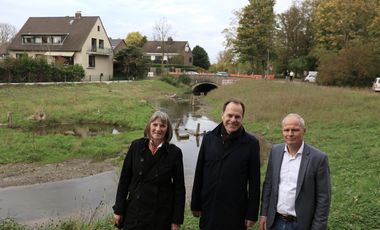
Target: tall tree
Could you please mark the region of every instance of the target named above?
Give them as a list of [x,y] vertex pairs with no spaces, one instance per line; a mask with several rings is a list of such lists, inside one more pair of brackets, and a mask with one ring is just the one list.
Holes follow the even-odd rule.
[[146,36],[142,36],[140,32],[130,32],[124,40],[127,46],[130,45],[138,47],[142,47],[146,42],[147,41],[147,37]]
[[328,1],[323,1],[318,5],[315,17],[315,22],[317,41],[321,47],[331,50],[339,50],[350,45],[350,41],[364,41],[369,39],[371,24],[373,22],[376,15],[376,10],[379,5],[379,0],[351,0],[349,1],[333,0]]
[[234,16],[231,20],[229,27],[225,28],[222,32],[224,34],[225,40],[224,44],[223,44],[225,48],[225,51],[231,55],[234,55],[230,58],[233,63],[230,64],[234,64],[238,62],[238,56],[236,52],[235,45],[235,41],[237,38],[237,31],[239,24],[239,19],[241,18],[242,10],[235,10],[237,11],[233,11]]
[[290,67],[293,70],[299,73],[306,69],[315,69],[315,59],[310,54],[314,44],[314,31],[312,25],[313,16],[315,9],[316,0],[306,0],[298,5],[295,3],[285,12],[277,15],[276,31],[275,42],[276,52],[278,56],[278,67],[281,72]]
[[209,57],[206,51],[201,47],[197,45],[196,45],[192,51],[193,57],[193,65],[200,67],[207,70],[209,69],[210,65]]
[[234,42],[234,47],[235,51],[239,56],[240,61],[243,62],[247,61],[251,63],[252,69],[258,69],[263,71],[268,61],[268,54],[272,51],[273,43],[272,39],[274,28],[275,16],[273,10],[275,0],[250,0],[248,5],[244,7],[240,16],[239,23],[237,30],[237,36]]
[[163,71],[164,64],[165,58],[167,61],[168,57],[165,56],[166,49],[165,44],[165,43],[170,37],[171,39],[171,31],[172,29],[170,24],[168,24],[167,19],[163,17],[155,23],[153,30],[153,37],[155,41],[159,41],[161,45],[162,56],[161,63],[161,67]]
[[17,31],[15,27],[12,25],[5,23],[0,23],[0,44],[8,42],[14,37]]
[[124,73],[127,77],[128,79],[135,78],[143,78],[145,77],[146,69],[148,61],[144,57],[142,49],[138,47],[130,45],[123,49],[117,53],[115,57],[116,61],[116,66],[115,71]]

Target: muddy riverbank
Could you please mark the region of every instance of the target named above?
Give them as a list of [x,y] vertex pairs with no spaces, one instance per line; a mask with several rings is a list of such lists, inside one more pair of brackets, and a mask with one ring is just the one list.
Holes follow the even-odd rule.
[[64,180],[76,178],[89,176],[112,170],[115,168],[115,159],[108,159],[101,161],[96,161],[85,159],[76,159],[52,164],[30,163],[24,163],[0,165],[0,188],[12,186],[26,185]]

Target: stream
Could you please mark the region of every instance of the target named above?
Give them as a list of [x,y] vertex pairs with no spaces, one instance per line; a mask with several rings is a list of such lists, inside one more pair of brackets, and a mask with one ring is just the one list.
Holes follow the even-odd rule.
[[[38,184],[0,188],[0,220],[9,217],[20,223],[32,226],[36,226],[49,223],[66,218],[79,218],[86,222],[90,222],[95,218],[111,214],[116,192],[118,177],[117,168],[115,170],[81,178]],[[183,155],[186,188],[187,190],[187,200],[189,200],[192,186],[193,178],[199,147],[202,140],[202,135],[196,137],[194,135],[199,122],[199,134],[213,129],[217,124],[205,116],[201,115],[197,113],[200,108],[192,106],[185,100],[171,100],[158,101],[154,102],[154,106],[157,110],[161,110],[167,112],[173,121],[173,125],[178,128],[171,142],[175,144],[182,149]],[[111,132],[115,132],[113,127]]]
[[[115,198],[118,180],[118,168],[114,170],[86,177],[60,181],[38,184],[0,188],[0,221],[8,217],[13,218],[16,222],[32,226],[47,225],[45,224],[54,223],[65,218],[79,218],[85,222],[90,222],[94,219],[106,216],[112,213],[112,207]],[[202,106],[191,106],[187,100],[182,100],[177,98],[152,102],[154,108],[168,113],[176,129],[171,142],[175,144],[182,149],[183,155],[187,202],[190,198],[194,173],[199,149],[203,134],[204,133],[211,130],[217,126],[216,122],[201,114]],[[86,136],[91,135],[95,135],[99,127],[79,127]],[[112,134],[118,133],[124,131],[116,127],[101,128]],[[261,139],[262,153],[266,151],[264,146],[268,145]],[[199,124],[199,136],[192,135],[198,131],[196,130]],[[55,127],[53,132],[58,132]],[[45,131],[39,131],[42,135]]]

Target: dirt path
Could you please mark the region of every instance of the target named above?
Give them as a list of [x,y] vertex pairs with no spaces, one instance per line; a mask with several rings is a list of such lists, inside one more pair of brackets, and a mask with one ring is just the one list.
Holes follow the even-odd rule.
[[35,163],[27,164],[14,164],[0,165],[0,188],[4,187],[13,186],[32,184],[49,182],[88,176],[107,171],[114,170],[114,159],[109,159],[102,161],[95,162],[91,160],[76,159],[59,163],[49,164],[39,164]]

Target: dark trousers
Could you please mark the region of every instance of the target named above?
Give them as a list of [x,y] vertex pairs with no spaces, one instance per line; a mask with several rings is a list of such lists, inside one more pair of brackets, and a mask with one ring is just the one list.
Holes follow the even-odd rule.
[[275,221],[273,225],[270,229],[271,230],[298,230],[298,225],[296,221],[287,221],[277,216],[276,215]]

